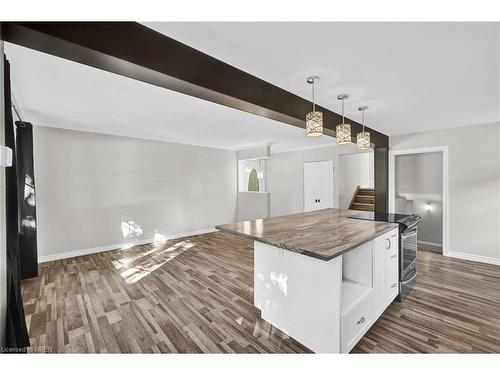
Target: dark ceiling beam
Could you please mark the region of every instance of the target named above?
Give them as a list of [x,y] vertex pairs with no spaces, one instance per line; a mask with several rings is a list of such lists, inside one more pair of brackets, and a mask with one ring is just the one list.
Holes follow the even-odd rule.
[[[90,66],[237,109],[303,128],[305,115],[311,110],[311,102],[166,36],[136,22],[3,22],[2,27],[2,37],[9,42]],[[325,134],[335,136],[335,126],[341,122],[341,116],[333,111],[317,106],[324,115]],[[388,143],[388,136],[369,128],[371,140],[375,147],[386,147]],[[352,129],[353,137],[362,130],[362,125],[349,119]]]

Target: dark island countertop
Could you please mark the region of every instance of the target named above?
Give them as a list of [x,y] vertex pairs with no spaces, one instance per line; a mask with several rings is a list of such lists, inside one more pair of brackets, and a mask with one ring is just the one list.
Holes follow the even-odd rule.
[[347,217],[360,211],[345,210],[329,208],[321,210],[242,222],[216,226],[216,229],[251,239],[288,250],[327,261],[381,235],[398,226],[398,224],[384,222],[353,219]]

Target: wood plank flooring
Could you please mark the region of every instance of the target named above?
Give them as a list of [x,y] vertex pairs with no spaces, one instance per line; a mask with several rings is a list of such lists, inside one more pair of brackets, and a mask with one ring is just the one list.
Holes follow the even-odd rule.
[[[23,281],[22,292],[30,339],[33,346],[50,346],[53,352],[141,353],[303,353],[309,350],[260,318],[259,312],[253,305],[253,241],[218,232],[121,250],[106,252],[40,264],[40,277]],[[420,252],[418,258],[419,275],[417,286],[403,303],[394,302],[352,351],[356,353],[465,352],[500,352],[500,267],[447,258],[435,253]]]
[[54,352],[141,353],[287,353],[308,352],[306,348],[260,318],[259,310],[253,306],[253,242],[223,233],[214,233],[130,248],[126,250],[111,251],[40,264],[39,277],[22,282],[22,292],[31,344],[35,346],[50,346]]
[[402,303],[394,301],[359,342],[352,352],[357,353],[500,353],[500,266],[449,258],[435,252],[419,251],[417,258],[418,277],[416,286]]

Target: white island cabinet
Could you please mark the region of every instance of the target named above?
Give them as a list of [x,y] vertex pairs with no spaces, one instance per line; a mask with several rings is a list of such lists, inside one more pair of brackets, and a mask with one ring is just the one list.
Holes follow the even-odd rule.
[[256,241],[254,243],[254,305],[261,310],[261,317],[313,351],[319,353],[347,353],[351,350],[398,294],[398,229],[394,228],[377,237],[326,261],[307,254],[302,254]]
[[348,353],[393,300],[398,292],[398,224],[371,220],[358,220],[352,217],[357,211],[327,208],[319,210],[215,226],[219,230],[254,240],[254,304],[261,312],[261,317],[316,353]]

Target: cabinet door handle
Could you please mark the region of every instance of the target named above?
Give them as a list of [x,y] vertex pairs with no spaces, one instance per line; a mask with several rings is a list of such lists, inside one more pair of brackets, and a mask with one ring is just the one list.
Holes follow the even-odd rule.
[[391,246],[391,240],[388,238],[386,238],[387,244],[386,249],[389,249]]
[[363,315],[356,323],[356,325],[360,325],[360,324],[364,323],[365,319],[365,318]]
[[318,199],[318,203],[320,203],[320,199]]
[[391,258],[392,259],[396,258],[396,256],[398,255],[395,254],[391,255],[390,259]]
[[394,283],[391,285],[391,289],[395,288],[397,285],[398,284]]

